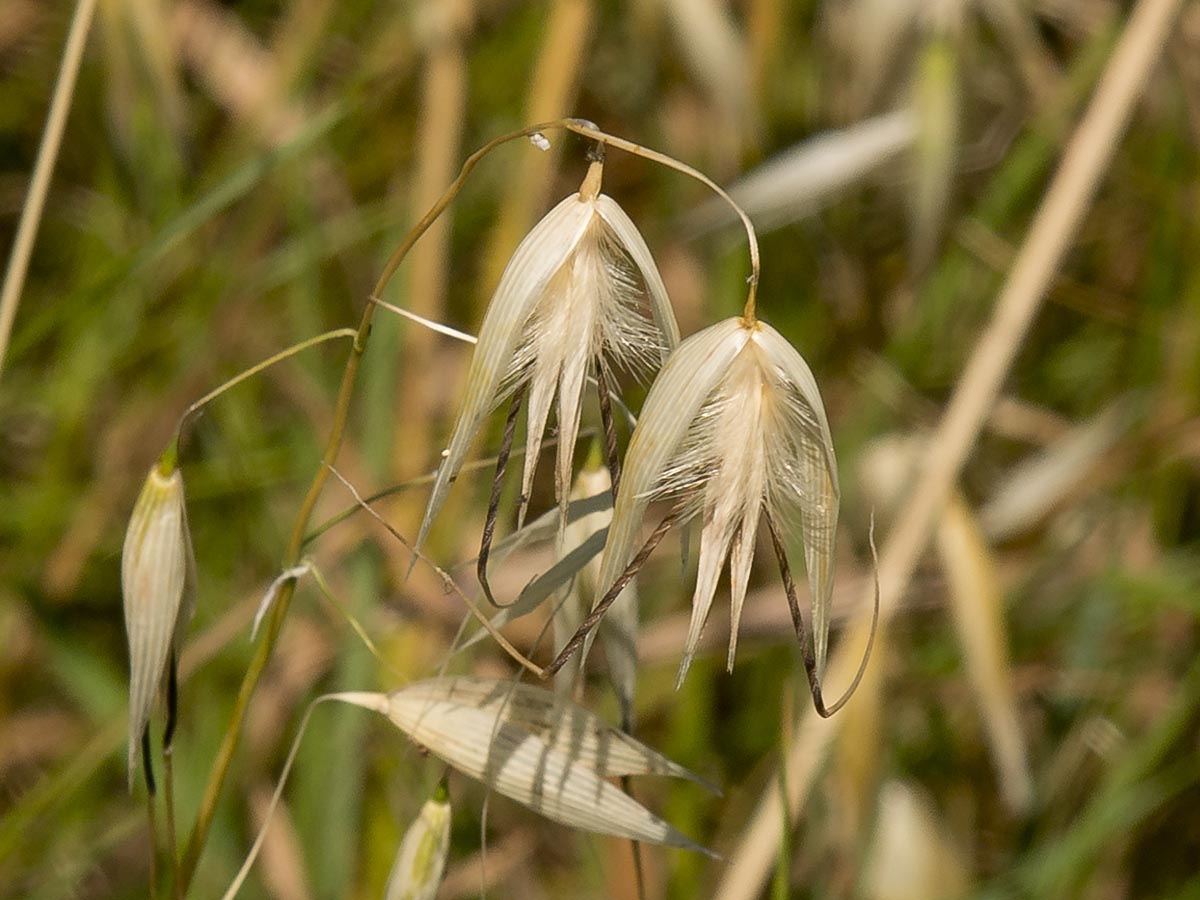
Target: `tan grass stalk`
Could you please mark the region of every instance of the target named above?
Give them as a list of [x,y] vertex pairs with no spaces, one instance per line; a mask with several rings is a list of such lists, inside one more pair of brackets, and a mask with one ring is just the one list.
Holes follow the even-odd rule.
[[725,0],[660,0],[670,23],[669,32],[679,45],[687,65],[711,98],[715,111],[714,122],[719,121],[727,127],[720,129],[726,136],[729,142],[717,141],[720,148],[737,147],[736,133],[754,130],[751,122],[752,108],[748,103],[750,84],[747,42],[735,23]]
[[[994,315],[981,336],[936,431],[910,499],[885,542],[878,567],[882,609],[887,617],[897,609],[951,488],[959,476],[1028,329],[1096,191],[1178,13],[1182,0],[1140,0],[1132,13],[1030,227],[1010,274],[996,301]],[[718,900],[745,900],[757,896],[776,856],[782,831],[784,800],[773,787],[761,799],[727,866],[715,895]],[[798,723],[787,762],[788,782],[787,810],[794,816],[810,789],[821,759],[840,724],[807,713]],[[832,681],[850,676],[855,665],[850,655],[866,638],[861,621],[831,661]]]
[[268,827],[271,793],[267,788],[256,787],[248,797],[253,827],[265,829],[266,837],[262,849],[262,882],[272,900],[313,900],[309,887],[304,854],[295,823],[286,805],[276,810],[273,823]]
[[11,332],[24,285],[39,223],[41,219],[52,173],[56,161],[88,34],[97,4],[96,0],[79,0],[73,15],[60,68],[36,161],[14,241],[0,294],[0,373],[2,370]]
[[[415,11],[421,19],[427,20],[425,58],[421,78],[421,105],[415,133],[421,137],[416,148],[415,168],[410,179],[412,219],[434,203],[442,186],[453,178],[455,160],[459,157],[469,88],[465,43],[473,14],[474,0],[424,0]],[[406,388],[398,393],[392,440],[397,466],[402,472],[424,464],[429,455],[433,423],[443,388],[436,383],[441,374],[435,363],[435,338],[426,329],[406,328],[404,334],[404,345],[399,382]],[[423,243],[414,250],[404,290],[408,305],[417,316],[433,320],[444,319],[452,218],[450,210],[430,228]],[[420,510],[416,497],[401,504],[396,516],[404,522]]]
[[892,781],[885,784],[880,794],[874,834],[865,864],[863,897],[869,900],[958,900],[968,895],[969,882],[967,865],[961,849],[954,843],[949,829],[930,804],[915,788],[903,782]]

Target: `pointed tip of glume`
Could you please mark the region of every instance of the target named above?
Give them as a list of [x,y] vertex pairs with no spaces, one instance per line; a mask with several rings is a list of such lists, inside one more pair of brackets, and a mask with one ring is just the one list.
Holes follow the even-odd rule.
[[681,663],[680,668],[675,683],[675,690],[679,691],[689,670],[692,659],[690,655],[685,655]]
[[680,832],[672,828],[669,837],[669,845],[675,847],[693,852],[699,853],[713,860],[718,861],[722,859],[721,855],[710,849],[689,838]]
[[414,547],[409,564],[405,570],[402,580],[402,584],[406,585],[414,570],[419,559],[418,552],[415,547]]

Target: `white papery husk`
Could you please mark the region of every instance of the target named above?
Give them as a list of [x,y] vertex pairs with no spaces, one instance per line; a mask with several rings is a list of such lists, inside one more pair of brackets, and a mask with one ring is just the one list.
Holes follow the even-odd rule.
[[451,808],[444,784],[436,788],[434,796],[423,805],[416,819],[406,832],[397,853],[385,890],[385,900],[433,900],[437,894],[444,872],[450,841]]
[[334,695],[337,699],[381,712],[415,742],[460,772],[552,821],[592,832],[707,852],[606,779],[624,775],[665,775],[686,778],[711,789],[704,780],[554,692],[488,677],[449,676],[420,681],[389,695],[357,692]]
[[761,511],[767,510],[781,529],[798,526],[803,541],[812,605],[812,626],[817,672],[823,673],[827,647],[839,489],[832,441],[823,405],[811,370],[791,345],[770,325],[731,317],[685,340],[666,363],[651,389],[631,440],[599,576],[601,594],[617,580],[637,551],[637,540],[648,504],[656,498],[685,503],[684,520],[699,515],[702,522],[697,582],[688,636],[679,677],[681,682],[694,654],[726,559],[731,563],[731,637],[727,664],[733,668],[739,621],[748,583]]
[[[614,366],[642,376],[657,367],[679,342],[679,333],[663,282],[645,241],[619,205],[606,195],[585,196],[575,192],[556,205],[521,242],[507,266],[485,313],[470,367],[465,394],[449,445],[445,449],[415,545],[421,547],[485,417],[520,386],[527,386],[528,425],[521,497],[528,498],[550,409],[556,396],[559,434],[556,471],[556,495],[564,505],[569,487],[584,386],[595,365]],[[649,315],[642,309],[644,286]]]
[[133,784],[141,739],[151,714],[172,652],[178,654],[195,606],[195,564],[187,522],[182,475],[177,468],[165,475],[156,464],[147,476],[127,527],[122,556],[121,573],[124,614],[130,657],[129,742],[127,760],[129,785]]

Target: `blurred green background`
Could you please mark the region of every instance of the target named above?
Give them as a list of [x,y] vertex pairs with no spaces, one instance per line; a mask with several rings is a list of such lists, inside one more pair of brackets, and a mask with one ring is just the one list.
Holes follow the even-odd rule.
[[[1105,0],[844,0],[636,0],[619,2],[100,0],[0,384],[0,897],[146,897],[146,811],[124,788],[125,651],[118,569],[124,525],[141,481],[186,404],[241,368],[322,330],[355,323],[384,259],[479,144],[520,125],[571,114],[695,165],[725,185],[753,172],[743,197],[763,229],[760,312],[802,351],[822,385],[839,459],[844,496],[835,625],[859,613],[872,509],[883,533],[921,435],[938,421],[1070,133],[1111,51],[1129,5]],[[1200,4],[1187,4],[904,601],[802,809],[786,826],[764,894],[781,898],[1200,898],[1200,555],[1200,166]],[[199,421],[183,455],[201,596],[185,660],[176,764],[182,832],[186,833],[251,649],[248,627],[323,446],[346,347],[336,342],[295,358],[225,396]],[[777,768],[807,696],[777,572],[760,552],[736,672],[723,673],[728,616],[719,600],[703,654],[678,694],[672,688],[692,588],[668,542],[644,573],[638,737],[725,788],[718,799],[687,785],[638,784],[637,797],[717,853],[732,854],[757,801],[789,777]],[[400,735],[357,710],[319,711],[245,897],[379,897],[399,838],[439,775]],[[471,332],[519,237],[583,176],[585,143],[554,132],[548,154],[519,141],[492,154],[393,281],[387,300]],[[396,685],[310,585],[302,586],[253,709],[191,896],[220,896],[251,843],[304,703],[326,689]],[[379,313],[340,466],[365,493],[429,472],[447,435],[469,357],[462,345]],[[660,265],[684,335],[741,309],[748,269],[743,237],[691,180],[614,151],[604,185],[640,226]],[[314,552],[337,592],[406,677],[428,676],[443,662],[464,609],[427,573],[403,581],[409,557],[384,530],[360,516],[324,535]],[[0,247],[11,247],[73,8],[68,2],[0,1]],[[487,821],[488,897],[635,897],[627,843],[564,832],[503,800],[492,800]],[[482,790],[453,778],[454,834],[445,898],[479,895]],[[461,478],[430,547],[447,566],[476,552],[489,478]],[[644,853],[651,896],[710,896],[727,864],[651,846]],[[508,595],[550,564],[550,547],[515,554],[496,575]],[[402,534],[414,534],[425,495],[416,489],[380,505]],[[503,674],[503,656],[487,648],[459,667]],[[350,497],[332,484],[315,518],[345,509]],[[598,677],[588,705],[611,715],[616,705]],[[510,634],[527,645],[539,624],[517,623]],[[497,447],[500,416],[478,455]],[[547,472],[534,507],[552,502]]]

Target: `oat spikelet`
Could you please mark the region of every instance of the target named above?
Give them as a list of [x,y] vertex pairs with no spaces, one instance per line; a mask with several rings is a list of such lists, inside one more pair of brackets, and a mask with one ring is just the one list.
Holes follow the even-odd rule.
[[665,365],[650,392],[627,453],[622,483],[601,564],[600,593],[614,584],[633,558],[644,513],[652,499],[669,499],[684,504],[683,518],[701,517],[700,552],[691,621],[679,677],[681,682],[694,654],[726,559],[730,563],[732,615],[728,665],[733,666],[741,610],[747,589],[761,513],[767,513],[777,524],[797,524],[803,540],[812,604],[812,625],[816,673],[823,673],[828,633],[839,491],[832,440],[820,395],[810,369],[791,345],[769,324],[731,317],[685,340]]
[[[610,677],[620,705],[622,725],[628,730],[632,728],[637,674],[638,589],[635,578],[620,593],[599,626]],[[570,638],[601,596],[596,591],[600,567],[600,557],[597,553],[575,574],[555,609],[553,622],[555,645],[560,647]],[[558,555],[560,560],[609,526],[613,513],[611,503],[567,524]],[[612,493],[611,473],[599,460],[599,453],[594,450],[588,462],[576,477],[570,496],[572,502]],[[580,655],[555,675],[555,688],[568,697],[584,655]]]
[[709,788],[707,782],[574,703],[547,690],[493,678],[450,676],[417,682],[391,694],[353,693],[333,694],[331,698],[380,712],[407,736],[458,771],[553,822],[598,833],[707,852],[608,780],[623,775],[664,775],[687,778]]
[[176,467],[165,473],[158,463],[149,472],[135,506],[125,536],[121,569],[124,615],[130,655],[130,687],[128,777],[132,788],[141,738],[150,717],[172,653],[178,654],[195,606],[195,566],[187,520],[182,475]]
[[485,314],[470,367],[465,394],[449,445],[444,453],[418,535],[416,547],[423,546],[433,522],[485,418],[501,402],[519,389],[527,390],[527,436],[519,520],[523,518],[547,423],[556,398],[559,435],[556,470],[556,496],[564,506],[571,483],[572,461],[586,379],[600,367],[618,367],[640,376],[654,370],[678,343],[679,333],[663,283],[648,247],[631,220],[614,200],[599,192],[601,163],[595,162],[580,189],[553,208],[523,240],[508,263]]

